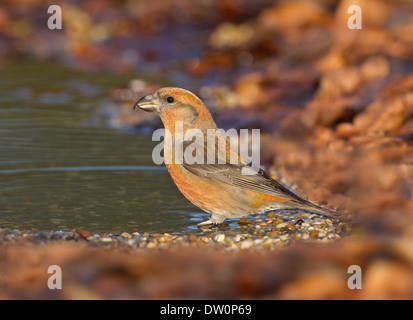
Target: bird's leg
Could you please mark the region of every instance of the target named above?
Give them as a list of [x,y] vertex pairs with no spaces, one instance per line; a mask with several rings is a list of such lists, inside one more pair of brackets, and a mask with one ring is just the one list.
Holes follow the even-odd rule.
[[224,222],[225,218],[224,216],[212,214],[212,216],[207,220],[201,222],[196,226],[201,227],[210,226],[211,224],[215,225],[220,224]]

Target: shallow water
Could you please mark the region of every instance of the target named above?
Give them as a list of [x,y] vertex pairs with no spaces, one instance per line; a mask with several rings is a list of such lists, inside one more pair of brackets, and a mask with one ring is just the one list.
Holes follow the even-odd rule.
[[107,127],[105,118],[99,115],[99,111],[106,102],[109,89],[133,78],[134,74],[116,74],[73,71],[57,65],[28,63],[0,67],[0,227],[46,230],[61,230],[68,231],[74,228],[81,228],[96,232],[146,232],[199,233],[195,225],[207,215],[186,200],[176,188],[164,166],[155,166],[151,158],[152,148],[159,142],[152,142],[150,136],[135,135]]

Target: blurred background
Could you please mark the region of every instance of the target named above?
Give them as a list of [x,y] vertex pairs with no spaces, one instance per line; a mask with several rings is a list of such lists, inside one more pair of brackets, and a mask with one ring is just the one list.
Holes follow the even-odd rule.
[[[163,166],[155,166],[150,156],[156,143],[151,141],[152,130],[162,125],[153,115],[132,110],[133,104],[142,96],[164,86],[177,86],[193,91],[209,106],[220,128],[261,128],[261,163],[283,182],[311,200],[351,212],[354,225],[350,243],[332,243],[322,248],[313,245],[293,244],[287,253],[273,253],[252,267],[257,273],[265,269],[263,279],[244,274],[249,268],[235,271],[236,263],[228,262],[229,269],[239,276],[221,280],[229,287],[238,286],[232,291],[201,290],[200,297],[310,298],[365,297],[412,298],[413,278],[410,271],[413,263],[413,182],[413,3],[408,0],[342,0],[248,1],[240,0],[144,1],[83,1],[3,0],[0,9],[0,227],[14,229],[60,230],[85,229],[95,232],[166,232],[179,235],[202,234],[194,225],[208,216],[187,201],[177,190]],[[218,263],[213,260],[194,266],[198,276],[184,278],[161,293],[153,289],[162,283],[155,275],[151,280],[155,285],[142,288],[135,284],[143,276],[129,271],[141,263],[138,258],[114,276],[91,257],[97,273],[107,274],[115,282],[121,278],[125,286],[114,292],[87,279],[97,287],[85,297],[193,297],[193,292],[182,291],[188,281],[202,288],[210,279],[204,266]],[[341,282],[347,275],[337,274],[337,266],[354,265],[358,261],[370,270],[370,289],[354,296]],[[48,7],[53,4],[62,8],[62,29],[48,29]],[[362,9],[362,30],[350,30],[348,7],[355,4]],[[288,262],[272,269],[280,254],[287,259],[300,257],[307,262],[292,271]],[[4,270],[14,271],[6,263],[16,260],[11,251],[4,248]],[[76,282],[83,283],[74,272],[72,278],[75,288],[65,298],[80,295]],[[86,253],[65,249],[72,258],[82,260]],[[326,291],[306,290],[333,282]],[[228,221],[229,230],[241,228],[236,221]],[[56,250],[41,254],[53,260]],[[307,256],[307,252],[318,257],[317,265]],[[49,296],[39,289],[38,295]]]

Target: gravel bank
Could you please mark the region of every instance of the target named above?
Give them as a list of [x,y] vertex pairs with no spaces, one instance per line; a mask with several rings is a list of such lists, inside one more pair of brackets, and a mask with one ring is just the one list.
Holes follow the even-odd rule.
[[323,217],[312,213],[299,212],[287,214],[271,212],[257,217],[238,219],[238,228],[232,228],[226,225],[205,230],[198,235],[194,234],[144,233],[135,232],[131,233],[126,232],[120,233],[92,233],[86,230],[76,229],[69,232],[59,231],[48,231],[0,229],[0,242],[12,242],[27,241],[35,243],[61,242],[81,242],[93,246],[100,245],[112,247],[124,247],[154,249],[155,248],[166,249],[172,246],[204,246],[223,247],[233,250],[243,250],[257,247],[274,249],[286,246],[293,242],[302,241],[312,241],[325,242],[337,240],[349,234],[350,226],[344,222]]

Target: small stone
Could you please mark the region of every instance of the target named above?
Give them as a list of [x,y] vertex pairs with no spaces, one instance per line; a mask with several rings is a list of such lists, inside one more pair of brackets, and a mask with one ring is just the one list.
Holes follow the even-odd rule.
[[86,230],[80,229],[76,231],[78,232],[77,233],[83,238],[88,238],[90,236],[90,232]]
[[279,238],[281,241],[287,241],[289,239],[289,235],[287,234],[283,234],[285,235],[280,235]]
[[275,248],[276,247],[279,248],[285,247],[286,243],[287,242],[281,241],[280,240],[274,243]]
[[249,224],[253,223],[253,221],[245,218],[240,218],[238,223],[241,224]]
[[223,243],[225,239],[225,235],[223,234],[218,234],[214,236],[214,240],[219,243]]
[[265,245],[263,246],[270,245],[274,243],[274,239],[270,238],[268,238],[261,244]]
[[121,236],[127,239],[131,239],[132,237],[129,233],[125,232],[121,233]]
[[304,220],[302,219],[298,219],[295,223],[295,225],[301,226],[304,222]]
[[315,230],[311,230],[309,234],[310,237],[313,238],[317,238],[319,236],[319,232]]
[[286,227],[288,230],[292,231],[296,230],[296,227],[292,224],[287,224]]
[[164,234],[164,236],[160,238],[159,239],[160,243],[162,239],[162,242],[167,243],[168,243],[172,242],[173,238],[174,237],[169,234]]
[[280,223],[276,225],[276,229],[280,229],[284,228],[289,224],[287,222],[284,222]]
[[302,234],[298,233],[297,232],[294,236],[295,241],[296,240],[300,240],[302,238]]
[[244,240],[241,244],[240,248],[243,249],[248,249],[252,247],[254,243],[252,240],[248,239],[249,240]]
[[163,237],[163,234],[158,233],[154,233],[150,235],[151,237],[156,238]]
[[147,248],[152,249],[156,247],[156,246],[155,242],[151,242],[153,241],[149,242],[148,242],[146,246]]
[[106,243],[110,243],[114,240],[113,239],[108,237],[103,237],[105,238],[101,238],[100,241],[101,242]]
[[128,239],[126,242],[126,243],[128,246],[132,246],[136,244],[136,241],[133,239]]
[[272,237],[278,237],[280,234],[280,232],[278,231],[272,231],[269,235]]
[[311,224],[314,226],[320,227],[325,226],[326,223],[325,222],[322,218],[321,220],[315,221]]
[[133,236],[133,238],[132,239],[137,242],[138,241],[142,239],[143,238],[139,235],[140,236]]

